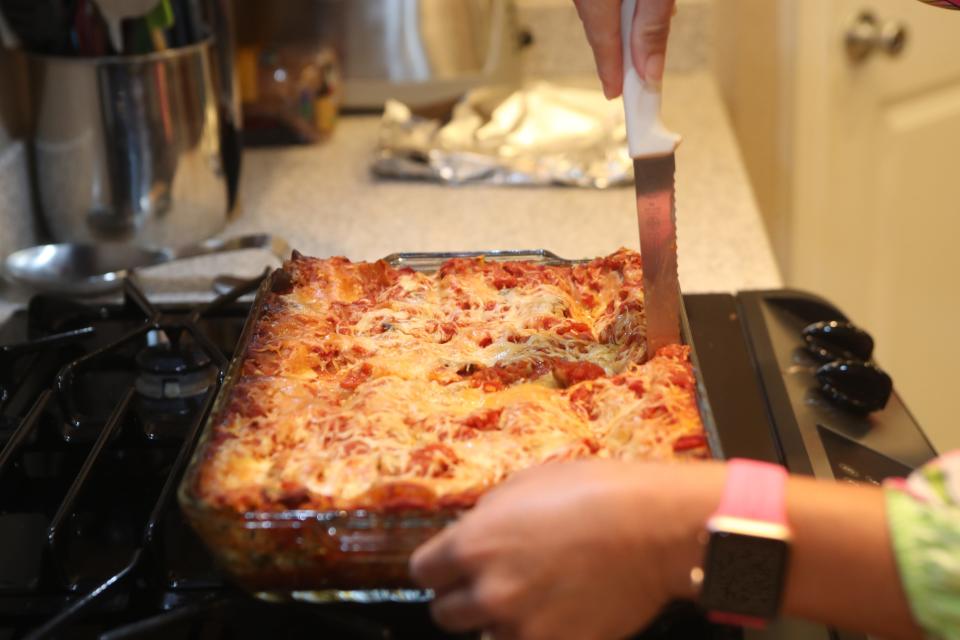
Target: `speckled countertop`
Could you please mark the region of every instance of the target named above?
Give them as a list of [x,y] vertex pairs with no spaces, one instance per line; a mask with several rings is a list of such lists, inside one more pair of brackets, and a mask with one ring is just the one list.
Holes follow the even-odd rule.
[[[373,259],[398,251],[429,251],[510,248],[547,248],[566,258],[603,255],[623,246],[639,246],[633,191],[630,187],[601,191],[560,188],[517,188],[485,186],[448,187],[429,183],[385,181],[370,176],[369,163],[377,139],[377,117],[344,117],[330,142],[318,146],[247,151],[245,156],[239,210],[223,236],[259,231],[280,235],[306,255],[345,255],[353,259]],[[683,291],[698,292],[777,287],[782,284],[736,145],[711,74],[703,71],[668,74],[665,92],[665,121],[685,137],[677,155],[677,196],[680,280]],[[249,251],[225,256],[202,258],[145,271],[142,277],[151,295],[162,298],[195,298],[209,295],[212,274],[254,275],[276,260],[261,252]],[[8,286],[0,291],[0,320],[26,299],[26,293]]]

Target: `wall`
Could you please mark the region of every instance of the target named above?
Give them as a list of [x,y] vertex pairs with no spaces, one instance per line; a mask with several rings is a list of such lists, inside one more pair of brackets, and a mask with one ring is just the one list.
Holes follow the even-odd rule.
[[756,196],[784,278],[789,278],[789,248],[788,233],[790,210],[791,140],[794,32],[790,25],[794,17],[794,6],[791,0],[723,0],[723,10],[714,12],[714,50],[713,65],[721,93],[727,107]]
[[[519,23],[533,35],[534,43],[526,55],[527,72],[537,77],[555,78],[590,75],[595,73],[594,62],[572,0],[516,0]],[[710,57],[712,36],[710,17],[715,0],[678,0],[678,10],[673,22],[667,66],[670,71],[681,72],[705,68]]]

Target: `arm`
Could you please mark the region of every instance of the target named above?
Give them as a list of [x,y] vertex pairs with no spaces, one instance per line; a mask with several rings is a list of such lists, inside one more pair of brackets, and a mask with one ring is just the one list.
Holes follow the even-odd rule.
[[[623,69],[620,27],[620,12],[621,0],[574,0],[578,12],[594,55],[605,96],[609,99],[619,96],[622,89]],[[662,79],[671,18],[675,10],[675,0],[638,0],[632,31],[632,47],[634,66],[641,78],[649,82],[658,83]]]
[[[478,507],[418,550],[410,562],[414,580],[438,591],[432,609],[437,622],[453,631],[488,627],[519,638],[563,637],[618,638],[645,626],[670,599],[695,598],[688,572],[702,561],[701,531],[720,500],[726,470],[720,463],[653,464],[594,461],[550,465],[521,474],[484,498]],[[904,638],[921,637],[904,598],[887,534],[883,494],[876,488],[847,486],[792,477],[788,487],[788,513],[794,533],[793,553],[785,592],[784,613],[850,629]]]
[[[896,638],[920,638],[922,634],[912,618],[900,580],[888,529],[883,491],[873,486],[834,483],[794,476],[788,481],[787,498],[788,517],[793,533],[792,553],[782,608],[784,615],[817,621],[834,627]],[[702,549],[695,541],[681,554],[676,557],[670,572],[677,581],[672,594],[693,600],[696,596],[683,570],[700,562]],[[689,512],[689,527],[700,530],[710,514],[697,507]],[[722,487],[722,480],[713,478],[704,482]],[[689,490],[700,493],[705,490],[695,484]]]
[[923,636],[913,619],[900,581],[888,529],[883,491],[876,487],[817,481],[806,478],[792,478],[788,486],[788,512],[795,538],[791,565],[785,592],[784,611],[790,615],[819,621],[839,628],[857,630],[898,638],[919,638]]

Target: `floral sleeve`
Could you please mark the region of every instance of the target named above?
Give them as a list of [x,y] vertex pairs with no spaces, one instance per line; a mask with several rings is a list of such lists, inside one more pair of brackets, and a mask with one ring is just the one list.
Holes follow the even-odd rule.
[[923,2],[930,5],[942,8],[953,9],[960,9],[960,0],[920,0]]
[[902,582],[915,619],[931,638],[960,638],[960,450],[938,457],[906,478],[885,481],[887,513],[894,550]]

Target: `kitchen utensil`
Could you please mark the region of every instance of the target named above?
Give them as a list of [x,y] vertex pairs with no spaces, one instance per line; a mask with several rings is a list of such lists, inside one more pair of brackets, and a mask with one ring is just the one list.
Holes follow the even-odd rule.
[[166,35],[171,47],[183,46],[194,43],[206,37],[206,30],[200,5],[200,0],[172,0],[171,5],[174,16],[174,20]]
[[225,176],[221,145],[225,132],[221,130],[211,70],[211,41],[147,55],[97,58],[27,56],[35,121],[32,134],[34,170],[40,213],[52,241],[81,243],[118,242],[152,248],[189,244],[215,235],[227,223],[229,186]]
[[117,288],[128,275],[136,269],[199,256],[256,248],[268,250],[280,259],[287,258],[291,249],[283,239],[265,234],[253,234],[224,240],[213,239],[174,249],[151,250],[129,245],[51,244],[36,246],[13,253],[5,261],[5,272],[12,280],[38,290],[80,295],[91,295],[104,293]]
[[9,49],[20,48],[20,41],[7,22],[2,10],[0,10],[0,47]]
[[66,5],[60,0],[0,0],[0,8],[8,24],[26,50],[33,53],[64,54],[71,52],[70,35],[71,14]]
[[231,0],[180,0],[176,8],[176,24],[186,23],[192,38],[213,36],[213,47],[211,51],[212,75],[217,92],[220,122],[223,165],[229,192],[228,207],[233,210],[238,187],[242,157],[240,92],[236,66],[236,25]]
[[106,24],[102,16],[93,0],[77,0],[75,5],[72,32],[72,39],[76,54],[83,56],[103,56],[115,52],[111,45]]
[[171,6],[169,0],[161,0],[144,18],[147,27],[149,32],[150,38],[154,51],[161,51],[167,48],[167,40],[165,32],[168,29],[174,24],[174,14]]
[[680,292],[678,280],[674,182],[675,166],[675,150],[680,137],[665,128],[660,119],[661,88],[641,79],[634,68],[630,43],[630,34],[637,0],[624,0],[621,6],[621,25],[624,75],[623,94],[629,152],[634,161],[637,208],[643,269],[644,296],[647,331],[646,336],[648,358],[664,345],[680,343]]
[[118,52],[125,52],[122,24],[125,19],[132,18],[142,18],[160,4],[162,0],[94,0],[98,6],[108,26],[110,37],[114,50]]
[[169,0],[161,0],[153,9],[141,16],[123,18],[120,23],[121,27],[122,53],[126,55],[141,55],[166,50],[168,46],[166,30],[174,24],[174,15]]
[[70,33],[72,14],[65,3],[60,0],[0,0],[0,7],[9,26],[26,50],[34,53],[63,54],[71,52]]

